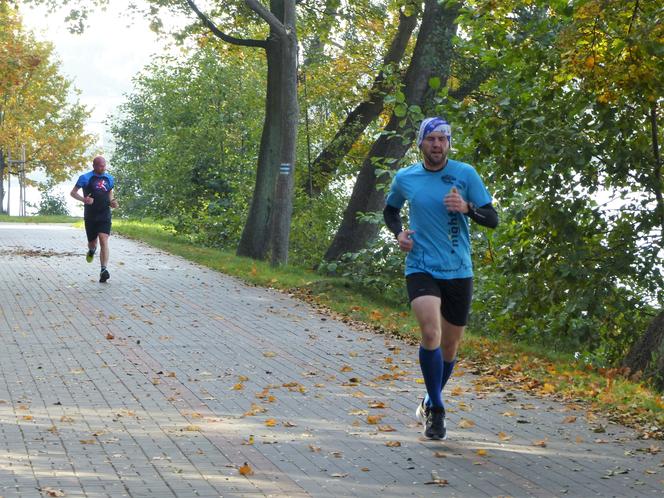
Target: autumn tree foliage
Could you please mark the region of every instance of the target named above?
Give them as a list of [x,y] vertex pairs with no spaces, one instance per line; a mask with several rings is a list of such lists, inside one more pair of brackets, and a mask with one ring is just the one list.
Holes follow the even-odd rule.
[[[32,34],[24,31],[19,14],[7,2],[0,2],[0,104],[0,180],[4,181],[9,167],[7,159],[12,153],[15,159],[24,145],[27,160],[26,172],[42,167],[49,178],[62,181],[73,172],[81,169],[85,161],[86,150],[93,138],[84,132],[84,122],[88,115],[86,109],[75,101],[68,100],[73,91],[71,83],[58,72],[58,64],[54,57],[51,43],[38,41]],[[4,197],[4,189],[0,181],[0,202]]]

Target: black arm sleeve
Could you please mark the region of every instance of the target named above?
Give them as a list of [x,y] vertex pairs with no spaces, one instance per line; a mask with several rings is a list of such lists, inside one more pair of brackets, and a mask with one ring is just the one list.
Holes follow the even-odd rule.
[[498,224],[498,215],[491,203],[485,205],[480,207],[469,206],[469,211],[465,214],[471,219],[479,224],[494,229]]
[[386,205],[383,211],[384,218],[387,228],[396,236],[403,230],[402,225],[400,214],[400,209],[391,206],[387,204]]

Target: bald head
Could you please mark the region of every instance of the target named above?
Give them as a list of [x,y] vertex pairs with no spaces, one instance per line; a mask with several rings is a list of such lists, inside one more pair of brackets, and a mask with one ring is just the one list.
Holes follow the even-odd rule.
[[96,156],[93,160],[93,169],[95,173],[100,174],[104,172],[106,168],[106,161],[104,157],[102,156]]

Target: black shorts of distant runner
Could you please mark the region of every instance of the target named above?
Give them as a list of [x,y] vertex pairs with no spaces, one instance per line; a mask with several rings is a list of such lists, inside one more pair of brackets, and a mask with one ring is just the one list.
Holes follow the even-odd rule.
[[99,233],[102,233],[110,235],[111,231],[111,226],[112,224],[110,220],[97,221],[89,220],[85,220],[85,228],[87,236],[88,241],[93,241],[97,239]]

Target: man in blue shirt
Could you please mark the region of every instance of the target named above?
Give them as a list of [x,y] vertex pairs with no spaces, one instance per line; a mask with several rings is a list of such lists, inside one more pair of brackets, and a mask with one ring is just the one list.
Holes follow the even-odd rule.
[[[106,267],[109,259],[109,249],[108,242],[111,230],[111,208],[117,208],[118,204],[114,197],[113,190],[115,182],[113,177],[106,172],[106,162],[104,157],[98,156],[93,159],[93,170],[80,176],[70,194],[74,198],[84,203],[84,220],[88,243],[88,251],[85,258],[88,263],[92,263],[96,249],[98,240],[100,247],[100,261],[101,265],[100,282],[104,283],[111,277]],[[83,189],[83,195],[79,194],[79,189]]]
[[[496,228],[499,218],[492,204],[492,198],[473,166],[448,158],[451,142],[451,127],[443,118],[433,117],[424,120],[420,127],[417,142],[424,160],[399,170],[393,180],[384,211],[384,218],[389,229],[395,236],[401,250],[407,252],[405,274],[410,303],[421,330],[422,337],[419,353],[420,364],[428,394],[417,407],[416,415],[424,427],[424,437],[431,439],[446,439],[445,411],[441,393],[454,368],[458,349],[468,317],[472,295],[472,267],[468,217],[481,225]],[[410,228],[404,231],[399,213],[406,201],[409,205]]]

